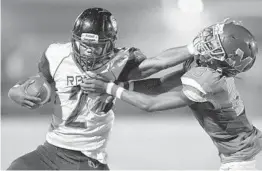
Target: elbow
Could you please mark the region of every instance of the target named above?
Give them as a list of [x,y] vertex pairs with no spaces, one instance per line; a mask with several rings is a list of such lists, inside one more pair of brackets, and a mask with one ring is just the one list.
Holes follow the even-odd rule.
[[145,110],[145,111],[151,113],[149,112],[154,112],[155,110],[151,107],[147,107]]
[[142,103],[141,104],[140,109],[141,109],[147,112],[154,112],[155,110],[153,101],[151,99],[146,101]]

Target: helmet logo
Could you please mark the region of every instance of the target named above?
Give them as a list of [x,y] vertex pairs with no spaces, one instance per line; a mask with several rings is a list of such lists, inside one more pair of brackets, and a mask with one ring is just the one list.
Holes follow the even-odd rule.
[[110,17],[110,20],[112,24],[114,31],[117,31],[117,24],[116,20],[112,14]]
[[95,34],[87,33],[82,33],[81,36],[81,40],[85,42],[87,41],[88,42],[94,43],[98,43],[99,36]]
[[244,71],[245,68],[251,63],[253,59],[250,57],[249,56],[244,59],[243,60],[244,54],[244,53],[239,47],[235,52],[235,54],[234,55],[230,55],[229,58],[228,58],[225,60],[229,65],[233,67],[240,72]]

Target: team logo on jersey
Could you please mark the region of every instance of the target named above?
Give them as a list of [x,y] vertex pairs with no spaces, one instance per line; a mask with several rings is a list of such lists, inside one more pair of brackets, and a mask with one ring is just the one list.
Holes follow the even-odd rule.
[[83,80],[84,76],[80,75],[75,75],[77,76],[67,76],[67,86],[75,86],[83,82]]
[[99,37],[98,35],[89,33],[82,33],[81,36],[81,40],[85,42],[98,43]]

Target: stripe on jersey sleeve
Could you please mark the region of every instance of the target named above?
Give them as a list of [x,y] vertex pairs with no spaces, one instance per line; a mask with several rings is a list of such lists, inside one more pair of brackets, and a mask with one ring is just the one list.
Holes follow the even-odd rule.
[[46,56],[44,52],[43,54],[40,61],[38,65],[38,70],[40,74],[41,72],[41,75],[45,77],[46,80],[50,83],[54,82],[53,77],[51,75],[50,71],[50,67],[48,59],[47,60]]
[[193,87],[189,85],[183,85],[183,87],[182,91],[186,97],[192,101],[197,102],[205,102],[208,100],[205,98],[205,94],[200,91],[194,87]]
[[191,78],[187,77],[181,77],[181,81],[183,85],[187,85],[193,87],[198,90],[204,94],[207,94],[205,90],[203,88],[198,82]]

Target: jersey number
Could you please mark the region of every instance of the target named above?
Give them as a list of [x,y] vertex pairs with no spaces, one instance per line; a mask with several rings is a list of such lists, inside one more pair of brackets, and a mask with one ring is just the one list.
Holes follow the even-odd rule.
[[[80,97],[78,103],[75,108],[72,112],[70,116],[68,118],[65,123],[65,126],[79,128],[86,128],[86,126],[85,122],[77,122],[76,120],[77,118],[80,114],[84,106],[86,105],[88,97],[88,94],[82,92],[80,95]],[[78,94],[80,90],[80,86],[74,86],[71,91],[71,94],[70,99],[76,99]]]

